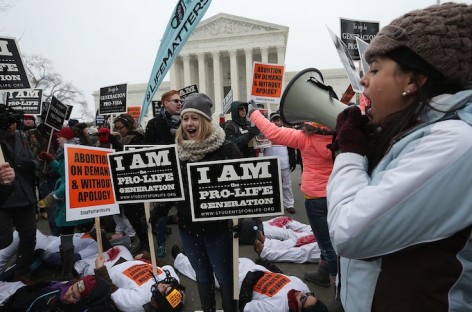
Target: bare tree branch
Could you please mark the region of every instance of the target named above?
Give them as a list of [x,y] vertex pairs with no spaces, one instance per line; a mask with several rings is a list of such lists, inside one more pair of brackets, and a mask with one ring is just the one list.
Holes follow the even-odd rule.
[[53,70],[52,64],[50,60],[44,57],[37,55],[33,55],[24,57],[26,69],[31,82],[34,88],[38,88],[43,90],[43,101],[51,101],[53,95],[64,104],[74,106],[74,114],[77,114],[78,109],[84,121],[94,119],[94,113],[90,111],[84,97],[83,93],[79,90],[70,82],[65,82],[61,75]]

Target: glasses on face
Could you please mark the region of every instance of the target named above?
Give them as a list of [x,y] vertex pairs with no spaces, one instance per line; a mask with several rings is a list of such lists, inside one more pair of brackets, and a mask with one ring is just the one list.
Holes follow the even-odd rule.
[[125,127],[123,126],[119,127],[115,126],[115,128],[118,132],[119,131]]
[[178,99],[172,99],[168,101],[173,102],[177,104],[181,104],[182,102],[182,100]]
[[306,294],[301,296],[300,299],[300,301],[303,309],[303,306],[307,300],[309,296],[313,296],[314,298],[314,293],[310,292],[311,293],[306,293]]

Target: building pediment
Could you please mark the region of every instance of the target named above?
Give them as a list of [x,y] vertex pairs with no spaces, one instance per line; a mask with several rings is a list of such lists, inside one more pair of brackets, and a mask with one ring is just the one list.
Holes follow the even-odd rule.
[[189,41],[206,39],[218,37],[227,37],[244,35],[247,36],[252,34],[256,35],[261,33],[288,32],[288,27],[259,21],[223,13],[221,13],[202,21],[201,21],[194,31],[189,39]]

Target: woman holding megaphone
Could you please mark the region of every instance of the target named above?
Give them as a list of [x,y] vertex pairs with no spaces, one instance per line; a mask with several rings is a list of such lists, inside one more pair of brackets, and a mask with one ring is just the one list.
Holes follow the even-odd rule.
[[472,92],[470,85],[472,74],[472,5],[447,3],[410,12],[395,20],[381,30],[371,42],[364,56],[371,67],[361,80],[365,95],[372,103],[364,116],[356,106],[338,116],[336,128],[338,153],[327,189],[329,230],[334,247],[340,258],[340,297],[346,311],[472,311],[472,215],[471,210],[472,160]]

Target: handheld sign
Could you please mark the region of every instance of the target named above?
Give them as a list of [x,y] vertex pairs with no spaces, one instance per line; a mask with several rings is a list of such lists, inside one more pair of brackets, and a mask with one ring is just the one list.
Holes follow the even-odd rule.
[[68,106],[60,102],[57,98],[53,96],[51,101],[48,107],[47,113],[45,121],[46,125],[47,125],[58,131],[62,129],[65,118],[67,114]]
[[112,177],[113,187],[117,203],[154,202],[165,202],[170,201],[183,200],[184,196],[180,168],[176,145],[164,145],[148,148],[138,149],[108,154],[110,169]]
[[362,93],[363,88],[360,82],[360,77],[357,71],[356,72],[356,67],[352,59],[346,46],[342,40],[328,28],[328,30],[333,41],[346,73],[354,91],[357,93]]
[[251,158],[205,162],[187,164],[190,198],[193,221],[204,221],[279,215],[283,214],[282,207],[282,191],[279,161],[277,157],[258,157]]
[[160,101],[152,101],[151,104],[152,102],[152,107],[153,117],[157,117],[158,116],[160,111],[162,107],[162,101],[158,100]]
[[64,144],[64,149],[66,172],[66,184],[68,192],[66,192],[66,220],[71,221],[116,214],[119,213],[119,208],[115,201],[111,180],[107,155],[115,150],[79,145]]
[[117,85],[100,88],[99,105],[99,113],[104,115],[114,113],[126,113],[127,86],[127,84],[120,84]]
[[232,102],[233,102],[233,91],[231,88],[226,95],[223,102],[223,110],[222,115],[224,115],[226,114],[230,111]]
[[195,84],[188,86],[183,88],[179,90],[179,95],[182,101],[183,101],[191,94],[200,92],[198,90],[198,86]]
[[375,36],[379,30],[379,22],[369,21],[351,20],[353,19],[340,18],[341,38],[342,42],[345,44],[350,55],[353,60],[360,60],[360,54],[358,49],[358,45],[357,38],[361,39],[368,44]]
[[23,60],[15,38],[0,37],[0,90],[14,90],[31,89],[32,87],[27,75]]
[[284,79],[284,65],[271,64],[267,64],[258,62],[254,62],[253,73],[253,79],[251,91],[250,99],[258,103],[269,103],[280,104],[280,100],[282,95],[282,90]]
[[32,89],[28,90],[13,91],[7,92],[6,106],[11,108],[24,114],[38,115],[41,113],[42,89]]

